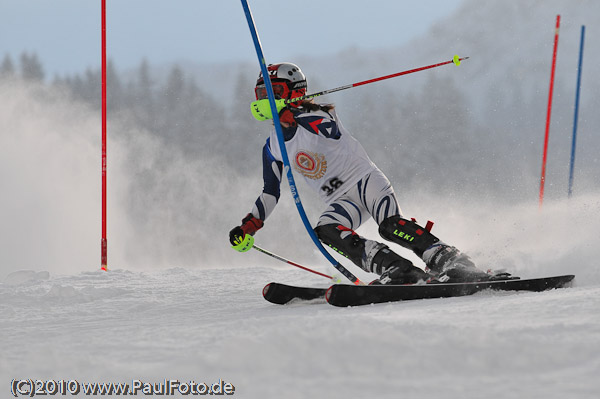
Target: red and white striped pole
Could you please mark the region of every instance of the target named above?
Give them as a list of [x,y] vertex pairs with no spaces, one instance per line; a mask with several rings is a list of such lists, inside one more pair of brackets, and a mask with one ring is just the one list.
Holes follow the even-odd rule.
[[304,266],[298,264],[282,257],[277,255],[257,246],[258,245],[254,245],[251,247],[260,252],[270,256],[276,259],[291,265],[312,273],[325,277],[331,280],[335,279],[334,278],[333,276],[330,276],[320,272],[316,271]]
[[286,104],[313,98],[324,95],[372,83],[413,73],[453,63],[458,66],[463,61],[469,59],[469,57],[460,58],[458,55],[454,55],[453,59],[451,60],[430,65],[412,69],[396,73],[367,80],[338,87],[307,95],[300,97],[290,99],[285,101]]
[[541,178],[540,183],[539,206],[542,207],[544,195],[544,190],[546,174],[547,151],[548,149],[549,133],[551,114],[553,91],[556,61],[558,40],[559,36],[560,15],[557,15],[556,20],[556,25],[554,41],[553,55],[551,73],[547,114],[543,155]]
[[106,144],[107,138],[107,94],[106,90],[107,86],[106,77],[106,11],[106,0],[101,0],[101,33],[102,71],[102,121],[102,227],[101,250],[101,269],[107,272],[107,207],[107,148]]

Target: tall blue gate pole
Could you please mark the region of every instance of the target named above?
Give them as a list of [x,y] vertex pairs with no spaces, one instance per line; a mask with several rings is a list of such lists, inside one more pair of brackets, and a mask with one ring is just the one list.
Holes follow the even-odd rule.
[[579,53],[578,72],[577,82],[575,103],[574,114],[574,122],[573,129],[572,144],[570,166],[569,182],[568,189],[568,197],[570,198],[572,195],[572,190],[574,175],[574,167],[576,147],[577,130],[578,122],[578,115],[580,92],[581,82],[582,64],[584,44],[585,30],[585,26],[582,25],[581,30],[580,49]]
[[265,78],[270,76],[268,72],[260,41],[252,15],[247,0],[241,0],[246,17],[253,40],[264,80],[273,117],[273,120],[277,135],[285,171],[293,198],[301,218],[308,233],[315,244],[326,258],[331,262],[333,266],[352,282],[357,285],[363,284],[359,279],[332,257],[322,245],[309,222],[303,207],[295,182],[290,165],[288,156],[277,110],[273,89],[270,79]]

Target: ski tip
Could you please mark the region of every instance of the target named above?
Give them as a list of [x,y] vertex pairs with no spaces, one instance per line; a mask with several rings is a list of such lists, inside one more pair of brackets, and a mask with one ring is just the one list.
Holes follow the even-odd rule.
[[575,286],[575,275],[565,275],[562,280],[563,281],[561,285],[558,286],[558,288],[569,288]]
[[267,298],[267,295],[271,286],[272,283],[268,283],[263,289],[262,293],[264,298]]
[[332,286],[328,288],[325,294],[325,298],[328,303],[329,303],[332,292],[333,284]]

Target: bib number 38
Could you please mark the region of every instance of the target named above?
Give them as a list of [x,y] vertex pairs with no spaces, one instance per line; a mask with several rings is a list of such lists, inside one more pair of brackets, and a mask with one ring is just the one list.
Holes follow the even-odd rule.
[[339,179],[336,177],[329,179],[326,184],[324,184],[321,188],[321,190],[325,191],[326,195],[329,196],[333,194],[339,187],[343,185],[344,182]]

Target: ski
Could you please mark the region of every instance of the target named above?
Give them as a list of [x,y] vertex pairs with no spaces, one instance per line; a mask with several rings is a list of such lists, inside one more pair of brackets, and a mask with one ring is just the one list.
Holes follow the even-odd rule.
[[305,301],[319,299],[323,299],[323,303],[328,288],[301,287],[272,282],[266,285],[263,289],[263,297],[268,301],[272,303],[281,305],[289,303],[295,300],[303,300]]
[[517,279],[461,283],[439,283],[419,285],[375,285],[359,286],[338,284],[332,286],[327,290],[326,299],[329,304],[340,307],[355,306],[378,303],[434,298],[444,298],[471,295],[486,289],[509,291],[531,291],[538,292],[566,286],[574,279],[575,275],[562,275],[562,276],[528,279]]

